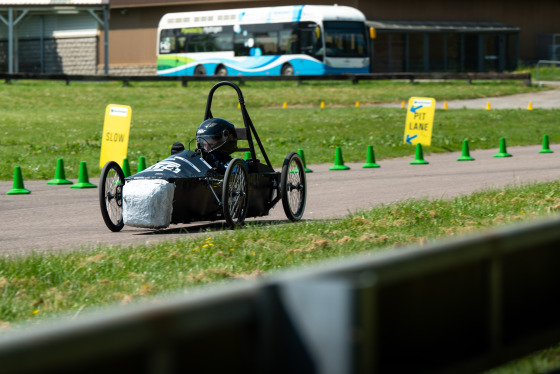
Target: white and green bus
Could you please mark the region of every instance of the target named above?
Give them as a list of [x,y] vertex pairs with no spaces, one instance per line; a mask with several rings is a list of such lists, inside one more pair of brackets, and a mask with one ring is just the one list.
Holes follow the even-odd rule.
[[368,49],[368,34],[364,16],[359,10],[344,6],[323,6],[302,5],[177,13],[166,14],[162,17],[158,29],[158,75],[166,76],[199,75],[316,75],[350,73],[367,73],[371,70]]

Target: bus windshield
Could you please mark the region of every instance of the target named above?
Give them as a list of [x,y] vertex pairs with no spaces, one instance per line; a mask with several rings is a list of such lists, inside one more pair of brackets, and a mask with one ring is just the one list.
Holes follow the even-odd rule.
[[325,21],[324,24],[325,39],[326,53],[326,57],[341,57],[345,58],[354,57],[367,57],[366,43],[364,26],[362,22]]

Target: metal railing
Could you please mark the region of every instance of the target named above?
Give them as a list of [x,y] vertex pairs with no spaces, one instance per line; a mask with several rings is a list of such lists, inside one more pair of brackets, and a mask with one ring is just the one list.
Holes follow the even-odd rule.
[[[536,68],[535,79],[536,77],[537,84],[541,85],[545,83],[548,84],[560,84],[560,61],[556,60],[539,60],[537,63]],[[543,79],[543,75],[542,71],[543,65],[553,65],[557,67],[557,72],[552,78],[554,79]]]
[[65,81],[67,85],[74,81],[96,81],[100,82],[107,81],[121,81],[125,87],[131,82],[166,81],[174,81],[181,82],[183,86],[187,86],[188,82],[207,81],[218,81],[225,80],[234,81],[240,84],[251,81],[296,81],[300,83],[307,81],[325,80],[350,81],[355,84],[368,80],[407,80],[411,82],[422,80],[465,80],[468,84],[475,80],[523,80],[526,85],[531,85],[531,73],[384,73],[362,74],[322,75],[273,76],[135,76],[113,75],[78,75],[54,74],[14,73],[15,74],[0,73],[0,78],[9,83],[15,80],[58,80]]
[[332,261],[309,268],[289,271],[260,280],[237,282],[211,288],[205,288],[164,300],[102,310],[90,315],[35,324],[0,337],[0,371],[5,374],[18,373],[95,373],[108,372],[133,373],[225,372],[232,373],[388,373],[403,372],[426,373],[470,373],[482,371],[560,341],[560,304],[557,299],[560,284],[560,219],[553,219],[508,227],[474,236],[347,259]]

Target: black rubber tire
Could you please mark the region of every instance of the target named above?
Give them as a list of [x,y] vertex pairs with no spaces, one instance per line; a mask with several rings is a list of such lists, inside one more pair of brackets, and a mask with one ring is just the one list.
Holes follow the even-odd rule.
[[282,76],[293,76],[294,74],[294,70],[293,66],[289,63],[287,63],[282,66],[281,73]]
[[290,152],[285,159],[282,167],[280,187],[282,203],[286,217],[292,221],[297,221],[301,219],[305,210],[306,200],[306,191],[307,193],[305,171],[303,162],[300,156],[294,152]]
[[100,206],[103,219],[106,225],[111,231],[116,232],[120,231],[124,227],[122,205],[123,202],[122,189],[125,183],[125,176],[119,164],[114,161],[109,161],[104,166],[102,170],[100,179],[99,198]]
[[222,205],[224,217],[227,225],[232,229],[243,226],[247,212],[249,192],[248,173],[245,163],[241,158],[235,158],[229,163],[224,176],[222,192]]
[[215,75],[218,76],[227,76],[228,74],[227,69],[224,65],[220,65],[216,68]]
[[202,65],[197,65],[194,72],[194,75],[199,76],[205,76],[207,75],[206,70],[206,68]]

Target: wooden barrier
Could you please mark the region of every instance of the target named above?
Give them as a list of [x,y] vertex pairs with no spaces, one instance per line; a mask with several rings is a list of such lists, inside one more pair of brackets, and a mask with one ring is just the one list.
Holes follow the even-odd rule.
[[225,80],[234,81],[242,84],[246,81],[296,81],[300,84],[305,81],[326,80],[346,80],[356,84],[360,81],[371,80],[407,80],[411,82],[422,80],[465,80],[469,84],[474,80],[523,80],[526,85],[531,86],[531,73],[525,73],[384,73],[362,74],[324,75],[266,76],[132,76],[110,75],[77,75],[53,74],[13,73],[15,74],[0,73],[0,79],[4,79],[8,83],[14,80],[58,80],[65,81],[67,85],[71,82],[88,81],[100,82],[113,81],[122,81],[124,87],[131,82],[164,81],[176,81],[181,82],[183,86],[187,86],[188,82],[207,81],[211,82]]

